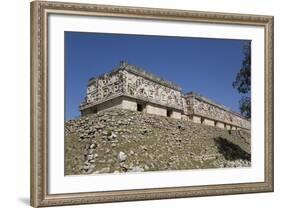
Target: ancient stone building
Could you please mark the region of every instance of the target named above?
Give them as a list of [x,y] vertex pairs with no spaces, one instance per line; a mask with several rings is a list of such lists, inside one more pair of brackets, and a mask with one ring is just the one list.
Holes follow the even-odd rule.
[[208,125],[215,126],[226,129],[231,130],[235,130],[241,128],[246,129],[250,129],[250,121],[246,119],[238,113],[232,111],[226,107],[222,105],[216,103],[205,97],[193,92],[191,92],[182,96],[184,100],[184,114],[189,119],[196,123],[202,123]]
[[192,93],[183,94],[180,87],[166,80],[164,80],[152,74],[147,72],[140,68],[122,61],[117,68],[96,78],[91,78],[88,83],[87,94],[84,102],[80,104],[80,109],[82,116],[99,112],[105,110],[116,108],[126,109],[134,111],[140,111],[145,113],[154,114],[162,116],[166,116],[177,119],[190,120],[195,122],[227,129],[250,129],[250,121],[244,118],[240,115],[221,105],[217,104],[210,100],[198,94],[191,92]]

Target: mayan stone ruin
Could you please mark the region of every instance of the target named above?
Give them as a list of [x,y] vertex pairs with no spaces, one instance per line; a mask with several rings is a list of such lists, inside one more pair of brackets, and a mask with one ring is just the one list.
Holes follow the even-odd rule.
[[159,78],[137,67],[122,61],[117,68],[110,72],[89,80],[86,99],[80,106],[81,117],[65,121],[65,175],[90,174],[100,174],[111,173],[118,174],[130,172],[158,171],[219,168],[251,167],[251,142],[250,121],[223,106],[195,93],[182,93],[180,87],[170,82]]
[[80,106],[80,110],[82,115],[94,114],[98,112],[115,108],[124,109],[163,116],[165,116],[177,119],[193,121],[193,122],[221,128],[229,130],[243,129],[250,130],[250,121],[244,118],[239,114],[230,110],[230,109],[194,92],[182,93],[180,86],[166,80],[164,80],[136,66],[129,64],[125,61],[121,61],[119,66],[115,69],[96,78],[90,79],[88,84],[86,97],[84,102]]

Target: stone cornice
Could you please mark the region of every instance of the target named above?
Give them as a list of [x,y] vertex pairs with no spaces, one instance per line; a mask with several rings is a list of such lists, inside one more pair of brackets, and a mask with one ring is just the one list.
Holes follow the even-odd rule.
[[181,91],[182,90],[181,87],[171,82],[172,81],[165,80],[152,74],[141,68],[137,66],[130,64],[125,61],[121,61],[119,66],[111,71],[106,73],[104,73],[97,77],[93,77],[89,79],[88,86],[90,86],[94,81],[102,78],[105,76],[109,76],[116,73],[121,70],[124,70],[128,72],[144,78],[159,84],[175,90],[177,91]]
[[181,87],[171,82],[172,81],[165,80],[150,73],[143,69],[139,67],[128,63],[124,61],[121,61],[120,64],[119,69],[123,69],[129,72],[150,80],[159,84],[175,90],[180,91],[182,90]]
[[140,100],[144,102],[151,103],[157,105],[162,106],[173,109],[180,111],[183,111],[183,108],[180,106],[176,106],[168,104],[165,104],[161,103],[149,98],[145,98],[140,96],[134,96],[123,93],[119,93],[108,97],[95,102],[89,103],[84,103],[80,104],[79,109],[80,111],[88,108],[93,107],[100,104],[113,99],[120,97],[125,97],[132,98],[138,100]]

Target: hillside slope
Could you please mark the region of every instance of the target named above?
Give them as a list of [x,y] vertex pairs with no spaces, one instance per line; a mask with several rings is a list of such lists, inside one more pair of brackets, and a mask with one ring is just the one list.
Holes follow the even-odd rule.
[[243,131],[233,131],[220,129],[216,127],[207,126],[187,121],[177,120],[170,118],[130,111],[125,110],[115,109],[74,120],[70,120],[65,123],[65,175],[119,172],[170,170],[205,168],[240,167],[246,167],[251,165],[250,142],[250,133]]

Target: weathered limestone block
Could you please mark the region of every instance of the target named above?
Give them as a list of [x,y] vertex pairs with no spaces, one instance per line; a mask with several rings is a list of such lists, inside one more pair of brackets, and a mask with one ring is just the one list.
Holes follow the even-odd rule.
[[122,99],[119,97],[117,98],[115,98],[111,100],[109,100],[98,105],[96,107],[97,112],[104,111],[104,110],[108,110],[117,108],[121,108]]
[[147,104],[146,107],[146,112],[150,114],[153,114],[163,116],[167,116],[167,109],[164,108],[164,107],[152,105],[153,104]]
[[207,119],[205,118],[203,122],[203,124],[210,126],[215,126],[215,122],[213,120]]
[[172,110],[171,118],[180,119],[181,119],[181,112],[173,111]]
[[184,120],[189,120],[188,116],[183,114],[181,114],[181,119]]
[[201,117],[197,116],[193,116],[193,122],[197,123],[201,123]]
[[216,127],[223,128],[221,129],[225,128],[224,125],[224,123],[220,122],[216,122]]
[[232,126],[232,130],[235,130],[238,129],[234,126]]
[[228,130],[231,130],[231,126],[227,124],[226,124],[225,128]]
[[125,97],[122,101],[122,109],[132,110],[133,111],[137,111],[137,102],[131,99],[127,99]]

